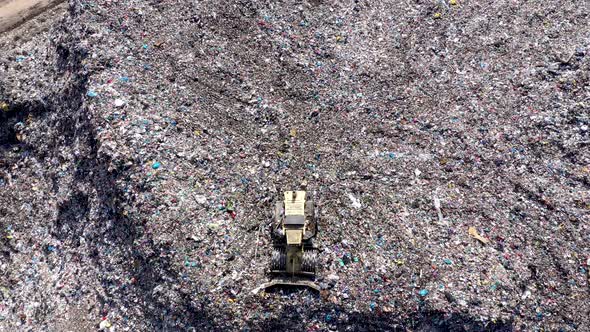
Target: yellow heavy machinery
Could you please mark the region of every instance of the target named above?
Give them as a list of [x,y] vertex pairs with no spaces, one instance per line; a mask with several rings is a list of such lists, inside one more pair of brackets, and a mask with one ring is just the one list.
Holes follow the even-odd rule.
[[284,195],[284,200],[275,202],[274,221],[272,229],[273,249],[270,262],[270,273],[274,279],[260,286],[255,291],[277,285],[298,286],[304,286],[320,291],[319,287],[314,281],[317,270],[317,257],[318,249],[314,247],[312,241],[316,234],[318,221],[313,200],[306,200],[306,191],[286,191]]

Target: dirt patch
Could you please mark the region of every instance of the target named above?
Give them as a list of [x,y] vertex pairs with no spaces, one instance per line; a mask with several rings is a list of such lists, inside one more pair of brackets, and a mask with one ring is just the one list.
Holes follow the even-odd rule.
[[46,10],[55,6],[64,1],[62,0],[4,0],[0,2],[0,33],[7,31],[38,15]]

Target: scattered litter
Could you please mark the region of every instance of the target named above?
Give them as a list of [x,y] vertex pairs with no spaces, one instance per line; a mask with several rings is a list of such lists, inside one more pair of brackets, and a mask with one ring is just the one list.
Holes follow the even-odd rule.
[[[590,264],[588,251],[590,198],[585,191],[589,172],[588,74],[590,70],[590,27],[583,22],[590,9],[575,2],[491,1],[483,11],[476,1],[294,1],[279,5],[258,1],[96,1],[64,1],[47,15],[0,34],[0,286],[0,323],[8,330],[199,331],[283,330],[292,326],[304,331],[413,330],[558,330],[585,330]],[[307,290],[279,288],[249,292],[267,278],[275,193],[304,187],[315,196],[321,236],[313,240],[322,252],[318,256],[320,296]]]
[[197,195],[195,198],[196,202],[201,205],[206,203],[207,202],[207,198],[203,195]]
[[472,227],[469,227],[468,231],[469,235],[483,243],[486,244],[490,242],[489,240],[485,238],[480,235],[479,234],[476,228]]
[[126,103],[121,99],[116,99],[114,102],[115,107],[121,107]]
[[111,327],[112,329],[112,325],[106,318],[106,316],[99,324],[99,330],[103,331],[104,330],[110,330]]
[[348,193],[348,196],[351,202],[351,206],[356,209],[360,209],[362,206],[360,202],[352,193]]
[[434,205],[437,212],[439,222],[443,224],[444,220],[441,209],[441,203],[439,198],[435,195],[436,196],[433,196]]

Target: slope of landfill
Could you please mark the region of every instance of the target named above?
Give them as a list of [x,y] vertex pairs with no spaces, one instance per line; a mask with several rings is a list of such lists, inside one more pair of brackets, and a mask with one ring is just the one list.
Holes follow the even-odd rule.
[[[288,1],[279,3],[256,1],[100,1],[71,1],[67,12],[54,16],[51,29],[36,21],[0,37],[0,331],[181,331],[230,330],[367,331],[371,330],[454,331],[589,331],[590,197],[590,8],[586,2],[450,1]],[[265,273],[270,252],[270,224],[274,202],[284,190],[297,189],[305,182],[320,208],[320,295],[307,290],[277,290],[255,294],[250,291],[269,278]]]

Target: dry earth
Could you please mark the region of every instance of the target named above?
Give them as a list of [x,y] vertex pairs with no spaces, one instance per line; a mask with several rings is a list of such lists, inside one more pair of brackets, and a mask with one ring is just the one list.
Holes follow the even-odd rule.
[[0,33],[1,33],[21,24],[44,12],[62,2],[64,0],[2,0],[0,3]]

